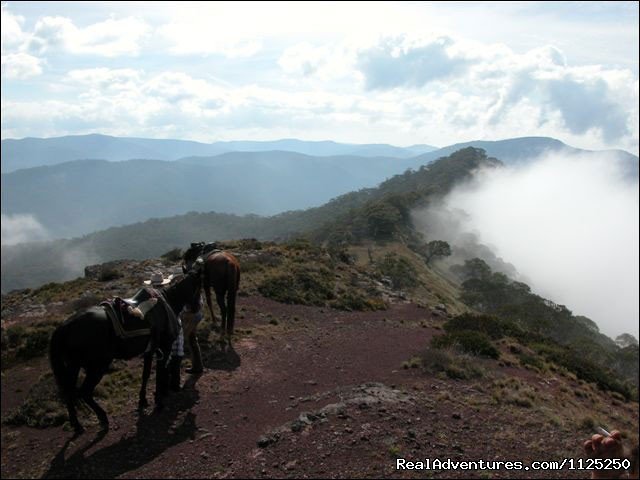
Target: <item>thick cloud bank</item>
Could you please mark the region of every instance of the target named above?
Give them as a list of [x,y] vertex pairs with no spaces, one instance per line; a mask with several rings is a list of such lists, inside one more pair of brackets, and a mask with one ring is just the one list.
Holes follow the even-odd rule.
[[[568,307],[576,314],[587,316],[596,322],[604,333],[613,337],[625,331],[638,336],[639,240],[638,178],[625,177],[625,171],[615,158],[549,155],[517,168],[504,168],[481,171],[472,182],[454,190],[436,211],[415,212],[415,218],[427,226],[425,233],[429,241],[441,237],[455,245],[473,233],[479,242],[490,247],[495,255],[514,265],[521,276],[536,293]],[[444,229],[428,228],[428,217],[449,218]]]

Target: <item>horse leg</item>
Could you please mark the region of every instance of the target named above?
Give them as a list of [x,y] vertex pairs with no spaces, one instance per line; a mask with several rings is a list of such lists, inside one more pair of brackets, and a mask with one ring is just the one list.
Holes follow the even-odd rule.
[[214,312],[212,304],[211,293],[210,289],[207,285],[204,289],[205,290],[205,294],[206,300],[209,310],[212,321],[214,328],[217,324],[216,318]]
[[76,434],[81,434],[84,430],[84,429],[78,420],[75,404],[76,394],[76,385],[79,374],[80,367],[76,366],[70,366],[68,372],[67,370],[68,375],[66,379],[68,383],[68,389],[64,396],[65,403],[68,411],[70,425],[73,427]]
[[146,391],[149,377],[150,377],[153,356],[153,352],[146,352],[144,355],[144,360],[142,377],[141,388],[139,394],[139,399],[138,406],[139,412],[149,405],[146,398]]
[[[157,410],[161,410],[164,406],[164,399],[168,394],[168,390],[169,378],[167,365],[166,358],[161,358],[156,361],[156,379],[155,402]],[[169,347],[169,352],[171,350]]]
[[224,291],[220,292],[216,291],[216,300],[220,309],[221,315],[220,343],[223,343],[225,339],[225,336],[229,334],[229,329],[227,312],[227,308],[225,304]]
[[229,341],[234,332],[235,314],[236,294],[236,290],[230,290],[227,294],[227,308],[226,317],[228,329]]
[[81,397],[85,402],[94,412],[97,416],[100,423],[104,431],[108,430],[109,426],[108,418],[106,413],[93,398],[93,394],[96,387],[106,372],[106,368],[94,368],[87,370],[85,379],[80,389],[80,393]]

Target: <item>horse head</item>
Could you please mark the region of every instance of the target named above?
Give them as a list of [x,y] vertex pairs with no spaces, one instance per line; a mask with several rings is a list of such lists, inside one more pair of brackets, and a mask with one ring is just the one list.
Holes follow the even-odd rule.
[[195,243],[191,243],[189,249],[187,249],[183,255],[182,269],[185,274],[191,270],[195,261],[200,257],[203,251],[205,244],[204,242],[197,242]]
[[205,259],[213,253],[221,251],[216,241],[208,243],[202,242],[194,242],[196,243],[191,243],[189,249],[186,250],[183,256],[182,267],[184,274],[192,268],[193,264],[197,258],[201,257]]

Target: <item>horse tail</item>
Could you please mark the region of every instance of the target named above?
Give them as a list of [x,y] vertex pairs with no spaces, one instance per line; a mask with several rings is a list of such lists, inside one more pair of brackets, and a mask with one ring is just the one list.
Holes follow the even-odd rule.
[[208,264],[205,263],[205,268],[203,277],[202,282],[202,287],[204,291],[205,295],[206,302],[210,312],[211,320],[215,325],[216,322],[215,315],[214,315],[212,302],[211,295],[211,284],[210,273],[209,269]]
[[240,278],[240,270],[238,265],[235,261],[229,260],[227,262],[227,287],[229,292],[234,292],[234,293],[238,290],[239,286]]
[[65,360],[64,345],[65,338],[64,331],[64,326],[60,326],[54,330],[50,343],[49,356],[52,370],[61,395],[66,400],[70,398],[75,387]]

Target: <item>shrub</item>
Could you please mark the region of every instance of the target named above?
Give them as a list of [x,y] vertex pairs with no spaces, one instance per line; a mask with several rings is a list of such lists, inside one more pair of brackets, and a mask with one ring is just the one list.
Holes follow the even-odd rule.
[[623,396],[625,400],[629,400],[634,396],[630,386],[620,381],[617,376],[607,369],[591,361],[566,347],[563,347],[549,342],[547,343],[538,343],[530,345],[534,350],[547,359],[575,374],[577,378],[589,382],[593,382],[601,389],[619,393]]
[[7,346],[10,348],[15,348],[21,343],[25,333],[27,329],[22,325],[17,324],[11,326],[7,328],[6,332],[7,342]]
[[183,253],[181,249],[179,248],[175,248],[161,255],[161,258],[169,262],[178,262],[182,260]]
[[8,368],[17,359],[26,360],[47,354],[50,337],[58,322],[49,321],[39,323],[31,326],[13,325],[6,330],[2,353],[2,368]]
[[337,299],[331,302],[331,306],[337,309],[349,311],[368,311],[383,310],[387,308],[387,306],[381,298],[367,298],[359,293],[346,292],[340,295]]
[[514,323],[508,320],[501,319],[491,315],[477,315],[470,313],[464,313],[446,322],[444,326],[445,330],[449,333],[464,331],[472,331],[481,332],[493,339],[497,339],[509,336],[519,338],[524,334],[523,330]]
[[324,305],[326,301],[334,298],[334,281],[333,274],[327,269],[323,267],[319,267],[315,268],[311,266],[298,265],[293,268],[291,273],[272,275],[266,277],[258,287],[258,291],[264,296],[283,303],[287,303],[313,305]]
[[98,277],[98,281],[102,282],[114,280],[123,277],[123,274],[114,267],[106,267],[102,268]]
[[495,359],[499,358],[499,352],[492,344],[489,337],[484,333],[473,331],[464,331],[454,332],[432,338],[432,345],[436,348],[444,348],[458,346],[465,352],[473,355],[486,357]]
[[398,289],[405,288],[409,288],[417,286],[419,282],[417,272],[415,268],[406,258],[390,253],[385,256],[377,265],[377,270],[379,274],[390,278],[394,288]]
[[258,240],[254,238],[246,238],[248,239],[244,239],[240,240],[240,248],[244,250],[259,250],[263,248],[263,243]]
[[17,349],[16,354],[17,357],[25,360],[46,354],[48,348],[50,337],[55,327],[47,326],[43,328],[30,328],[26,331],[23,344]]

